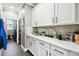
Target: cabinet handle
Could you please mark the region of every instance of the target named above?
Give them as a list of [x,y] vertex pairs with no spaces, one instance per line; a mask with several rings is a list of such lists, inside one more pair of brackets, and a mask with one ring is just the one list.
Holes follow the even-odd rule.
[[30,42],[30,46],[32,46],[32,42]]
[[34,39],[33,41],[35,41]]
[[56,24],[58,21],[57,20],[58,18],[56,16]]
[[46,44],[40,43],[41,45],[45,45]]
[[56,49],[53,49],[56,51],[62,54],[64,54],[64,53]]
[[35,25],[37,25],[37,22],[35,22]]
[[55,23],[54,16],[52,19],[52,23]]
[[51,56],[51,53],[48,54]]
[[46,56],[48,56],[48,50],[46,53]]

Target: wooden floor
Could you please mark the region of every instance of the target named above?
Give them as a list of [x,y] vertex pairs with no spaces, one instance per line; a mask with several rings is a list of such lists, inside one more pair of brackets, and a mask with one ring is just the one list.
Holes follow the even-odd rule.
[[12,40],[8,40],[7,50],[3,50],[2,52],[2,56],[31,56],[33,55],[29,52],[24,52],[20,45],[15,42]]

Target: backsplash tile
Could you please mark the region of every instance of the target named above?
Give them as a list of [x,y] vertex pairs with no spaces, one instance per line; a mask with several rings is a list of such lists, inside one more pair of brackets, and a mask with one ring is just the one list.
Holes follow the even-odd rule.
[[46,27],[42,27],[34,28],[34,31],[36,29],[38,33],[41,33],[42,31],[47,32],[45,33],[50,35],[48,28],[49,29],[54,29],[57,34],[57,35],[62,34],[62,35],[64,39],[65,34],[69,32],[70,33],[74,33],[75,31],[79,31],[79,25],[68,25],[64,26],[65,25],[61,26],[56,26]]

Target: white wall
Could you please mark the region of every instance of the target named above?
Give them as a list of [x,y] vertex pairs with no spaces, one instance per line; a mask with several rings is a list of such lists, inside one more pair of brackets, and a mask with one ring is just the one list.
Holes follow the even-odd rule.
[[31,12],[32,8],[26,5],[25,8],[25,12],[26,10],[25,14],[26,24],[27,22],[26,26],[32,26],[32,22],[31,18],[32,20],[32,16]]
[[25,8],[25,12],[26,10],[25,15],[25,48],[28,48],[28,44],[29,42],[27,37],[26,34],[31,33],[32,33],[32,7],[26,5]]

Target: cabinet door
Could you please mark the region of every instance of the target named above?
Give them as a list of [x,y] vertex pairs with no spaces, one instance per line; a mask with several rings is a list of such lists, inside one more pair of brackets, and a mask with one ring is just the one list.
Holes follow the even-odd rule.
[[30,41],[30,37],[26,35],[26,40],[25,41],[26,43],[25,44],[26,48],[29,48],[31,46]]
[[51,51],[50,56],[60,56],[52,50]]
[[36,50],[38,50],[37,45],[38,45],[38,41],[34,38],[31,37],[30,40],[30,49],[29,49],[33,55],[36,55],[34,56],[38,55],[38,51]]
[[68,52],[64,49],[57,46],[52,45],[51,48],[51,56],[67,56]]
[[32,43],[33,53],[33,55],[37,55],[37,45],[34,43]]
[[33,45],[31,37],[30,36],[29,43],[30,47],[29,45],[29,50],[32,54],[33,52],[33,46],[31,45]]
[[49,44],[45,42],[39,41],[39,46],[38,44],[39,50],[39,56],[49,56]]
[[74,52],[69,50],[67,50],[68,52],[68,56],[79,56],[79,53]]
[[40,16],[41,21],[40,25],[42,22],[42,26],[48,26],[53,24],[54,22],[54,12],[55,14],[54,9],[54,4],[53,3],[49,3],[47,4],[42,4],[40,7],[41,11],[39,12],[41,13]]
[[55,14],[54,9],[54,4],[52,3],[44,4],[40,3],[42,4],[39,4],[33,8],[32,15],[32,19],[34,27],[35,26],[45,26],[52,25],[52,21],[54,24],[54,12]]
[[39,46],[39,56],[48,56],[48,51],[45,47],[41,46]]
[[73,3],[60,3],[56,5],[57,7],[57,22],[61,24],[68,24],[69,23],[70,24],[75,22],[75,4]]
[[70,52],[68,55],[69,56],[79,56],[79,53]]

